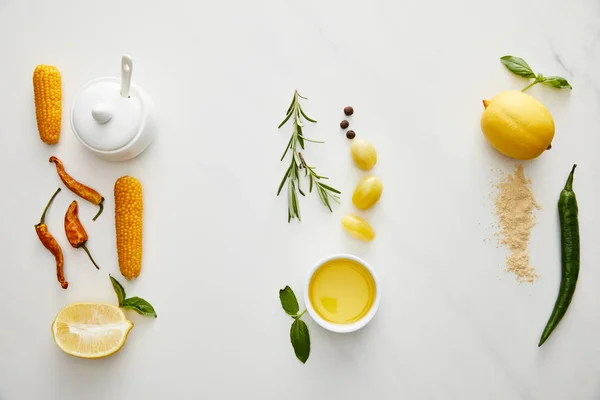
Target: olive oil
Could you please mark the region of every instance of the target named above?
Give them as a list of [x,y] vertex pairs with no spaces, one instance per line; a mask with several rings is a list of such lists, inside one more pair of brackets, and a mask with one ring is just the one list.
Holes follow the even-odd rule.
[[317,269],[311,278],[308,289],[309,299],[316,313],[326,321],[337,324],[347,324],[355,322],[363,318],[370,310],[374,302],[377,290],[373,276],[365,267],[356,261],[344,258],[329,260]]

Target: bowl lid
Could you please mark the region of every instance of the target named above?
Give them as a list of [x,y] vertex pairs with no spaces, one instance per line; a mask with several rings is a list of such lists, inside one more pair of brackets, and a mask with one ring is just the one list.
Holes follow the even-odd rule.
[[121,85],[118,78],[99,78],[88,83],[83,87],[75,100],[71,112],[72,125],[76,135],[87,145],[94,149],[102,151],[113,151],[125,146],[134,140],[144,127],[146,116],[143,99],[136,87],[132,85],[128,97],[121,96]]

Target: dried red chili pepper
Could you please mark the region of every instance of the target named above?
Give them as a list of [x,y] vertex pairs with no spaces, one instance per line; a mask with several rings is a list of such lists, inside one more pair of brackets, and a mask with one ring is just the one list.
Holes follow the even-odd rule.
[[98,205],[100,208],[98,212],[93,219],[94,222],[103,211],[103,204],[104,198],[96,191],[87,186],[80,183],[67,174],[61,161],[56,157],[52,156],[48,161],[56,164],[57,171],[60,178],[67,188],[79,196],[93,204]]
[[39,223],[35,227],[36,232],[40,240],[44,246],[46,248],[54,255],[56,263],[57,274],[57,278],[63,289],[67,289],[68,283],[65,279],[63,269],[64,260],[62,251],[57,241],[48,230],[45,221],[46,212],[56,196],[61,190],[59,187],[47,204],[44,210]]
[[88,236],[78,217],[78,205],[76,201],[73,201],[70,205],[65,215],[64,221],[65,231],[68,240],[72,247],[77,248],[83,248],[94,265],[98,269],[100,269],[92,257],[86,245],[88,238]]

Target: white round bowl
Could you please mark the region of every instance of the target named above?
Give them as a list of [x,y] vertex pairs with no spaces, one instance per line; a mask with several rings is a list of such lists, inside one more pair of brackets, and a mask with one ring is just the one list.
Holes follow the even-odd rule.
[[[336,254],[320,260],[312,269],[309,274],[304,293],[305,305],[308,313],[315,322],[322,327],[327,330],[338,333],[348,333],[356,331],[367,325],[372,319],[376,313],[379,307],[381,299],[381,286],[377,275],[371,266],[367,262],[360,258],[349,254]],[[374,281],[376,290],[375,298],[371,308],[365,316],[359,320],[355,322],[347,324],[337,324],[327,321],[318,315],[311,303],[309,295],[309,287],[312,277],[319,268],[326,263],[336,259],[346,259],[354,261],[365,267],[372,277]]]

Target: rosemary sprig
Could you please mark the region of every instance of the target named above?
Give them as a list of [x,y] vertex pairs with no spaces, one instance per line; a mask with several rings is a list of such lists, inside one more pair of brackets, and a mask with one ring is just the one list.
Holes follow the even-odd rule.
[[319,141],[309,139],[304,136],[303,131],[304,124],[302,119],[315,123],[318,122],[306,115],[300,104],[299,99],[307,99],[299,94],[296,89],[291,103],[287,110],[285,119],[281,122],[278,128],[282,128],[291,118],[293,122],[293,130],[292,135],[280,160],[283,161],[289,151],[291,154],[290,164],[278,188],[277,195],[281,193],[284,186],[287,182],[288,194],[288,223],[294,218],[301,220],[300,209],[298,199],[298,194],[305,196],[301,188],[300,177],[300,169],[305,168],[305,177],[309,177],[309,192],[312,192],[314,186],[323,204],[332,212],[331,199],[339,204],[339,199],[340,191],[321,182],[329,178],[320,175],[315,172],[315,168],[308,165],[303,156],[298,150],[298,145],[302,150],[305,149],[305,142],[320,143],[324,143]]
[[314,170],[316,169],[307,165],[302,153],[298,153],[302,163],[302,165],[305,169],[305,176],[309,176],[309,192],[312,192],[313,186],[315,186],[318,194],[323,204],[332,212],[331,204],[330,203],[330,199],[334,201],[339,204],[340,202],[340,196],[341,192],[334,188],[319,181],[322,180],[328,180],[328,177],[318,175]]

